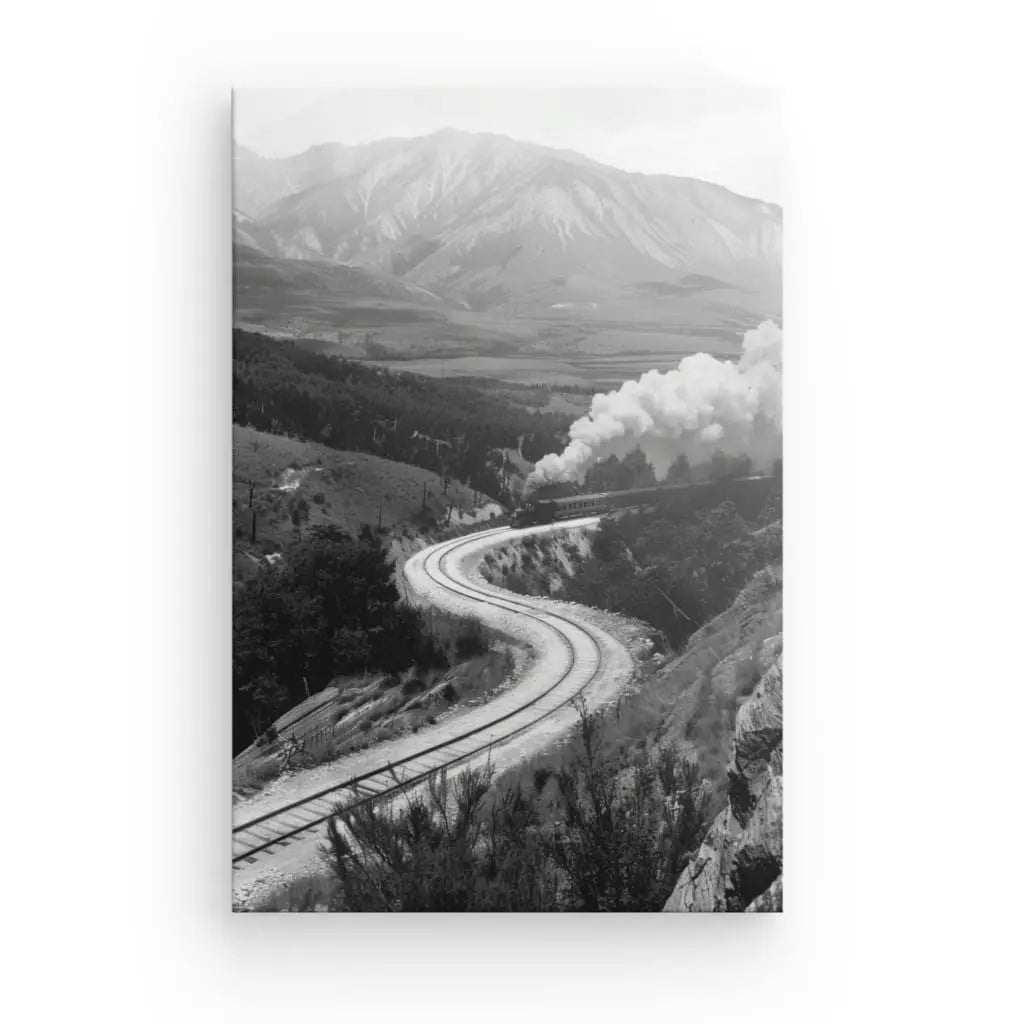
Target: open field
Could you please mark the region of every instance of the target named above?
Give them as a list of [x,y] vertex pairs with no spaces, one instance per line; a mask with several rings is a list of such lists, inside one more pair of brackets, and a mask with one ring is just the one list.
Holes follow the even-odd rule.
[[708,351],[720,357],[731,357],[738,354],[739,345],[733,346],[731,351],[724,345],[701,344],[665,350],[624,351],[618,354],[589,355],[585,354],[561,356],[534,352],[504,356],[474,355],[447,357],[430,357],[396,360],[367,360],[373,365],[435,377],[484,377],[517,384],[564,386],[618,387],[624,380],[634,378],[649,370],[663,371],[675,368],[683,357],[699,351]]
[[502,307],[479,311],[446,302],[431,292],[355,268],[302,260],[271,260],[243,246],[235,250],[235,327],[287,339],[327,355],[360,360],[430,376],[484,376],[508,382],[612,387],[647,370],[672,368],[686,355],[703,351],[725,359],[738,356],[743,332],[769,317],[779,318],[778,304],[757,293],[690,275],[696,281],[687,286],[637,282],[615,297],[587,303],[547,303],[522,297]]

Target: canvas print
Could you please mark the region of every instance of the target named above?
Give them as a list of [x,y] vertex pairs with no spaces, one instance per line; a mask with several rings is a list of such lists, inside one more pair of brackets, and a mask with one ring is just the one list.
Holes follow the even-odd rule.
[[233,624],[232,905],[237,911],[774,912],[782,911],[782,210],[779,96],[710,75],[683,89],[236,90],[233,101]]

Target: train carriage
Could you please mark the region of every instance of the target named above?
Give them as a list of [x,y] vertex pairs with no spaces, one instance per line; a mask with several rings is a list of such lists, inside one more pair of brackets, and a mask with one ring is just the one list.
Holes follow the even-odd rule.
[[613,510],[650,502],[662,491],[661,487],[628,491],[610,492],[527,501],[521,508],[516,509],[513,515],[513,524],[518,527],[548,524],[560,520],[580,518],[603,514]]
[[[714,481],[664,486],[554,498],[529,500],[513,512],[512,521],[513,527],[524,527],[549,524],[557,521],[599,515],[614,511],[656,503],[663,498],[670,498],[684,491],[704,492],[726,481]],[[769,477],[758,475],[746,477],[731,478],[730,483],[769,482]]]

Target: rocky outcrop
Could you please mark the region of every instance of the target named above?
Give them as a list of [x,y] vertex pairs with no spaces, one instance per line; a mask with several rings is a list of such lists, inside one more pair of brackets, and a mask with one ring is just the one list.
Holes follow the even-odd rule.
[[764,674],[749,699],[738,709],[732,758],[729,768],[729,803],[714,821],[696,855],[681,876],[664,909],[668,911],[697,912],[780,912],[782,908],[782,810],[783,788],[782,753],[782,691],[783,661],[781,652]]

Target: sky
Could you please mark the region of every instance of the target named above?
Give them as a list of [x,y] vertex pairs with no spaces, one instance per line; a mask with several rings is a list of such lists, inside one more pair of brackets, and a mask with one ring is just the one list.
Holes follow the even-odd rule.
[[374,90],[336,89],[236,89],[234,115],[236,140],[266,156],[289,156],[322,142],[362,143],[384,137],[416,137],[448,127],[469,131],[488,131],[549,146],[574,150],[599,161],[630,171],[674,174],[715,182],[741,194],[782,203],[783,133],[779,93],[709,72],[695,72],[684,87],[668,89],[622,88],[536,89],[458,88]]

